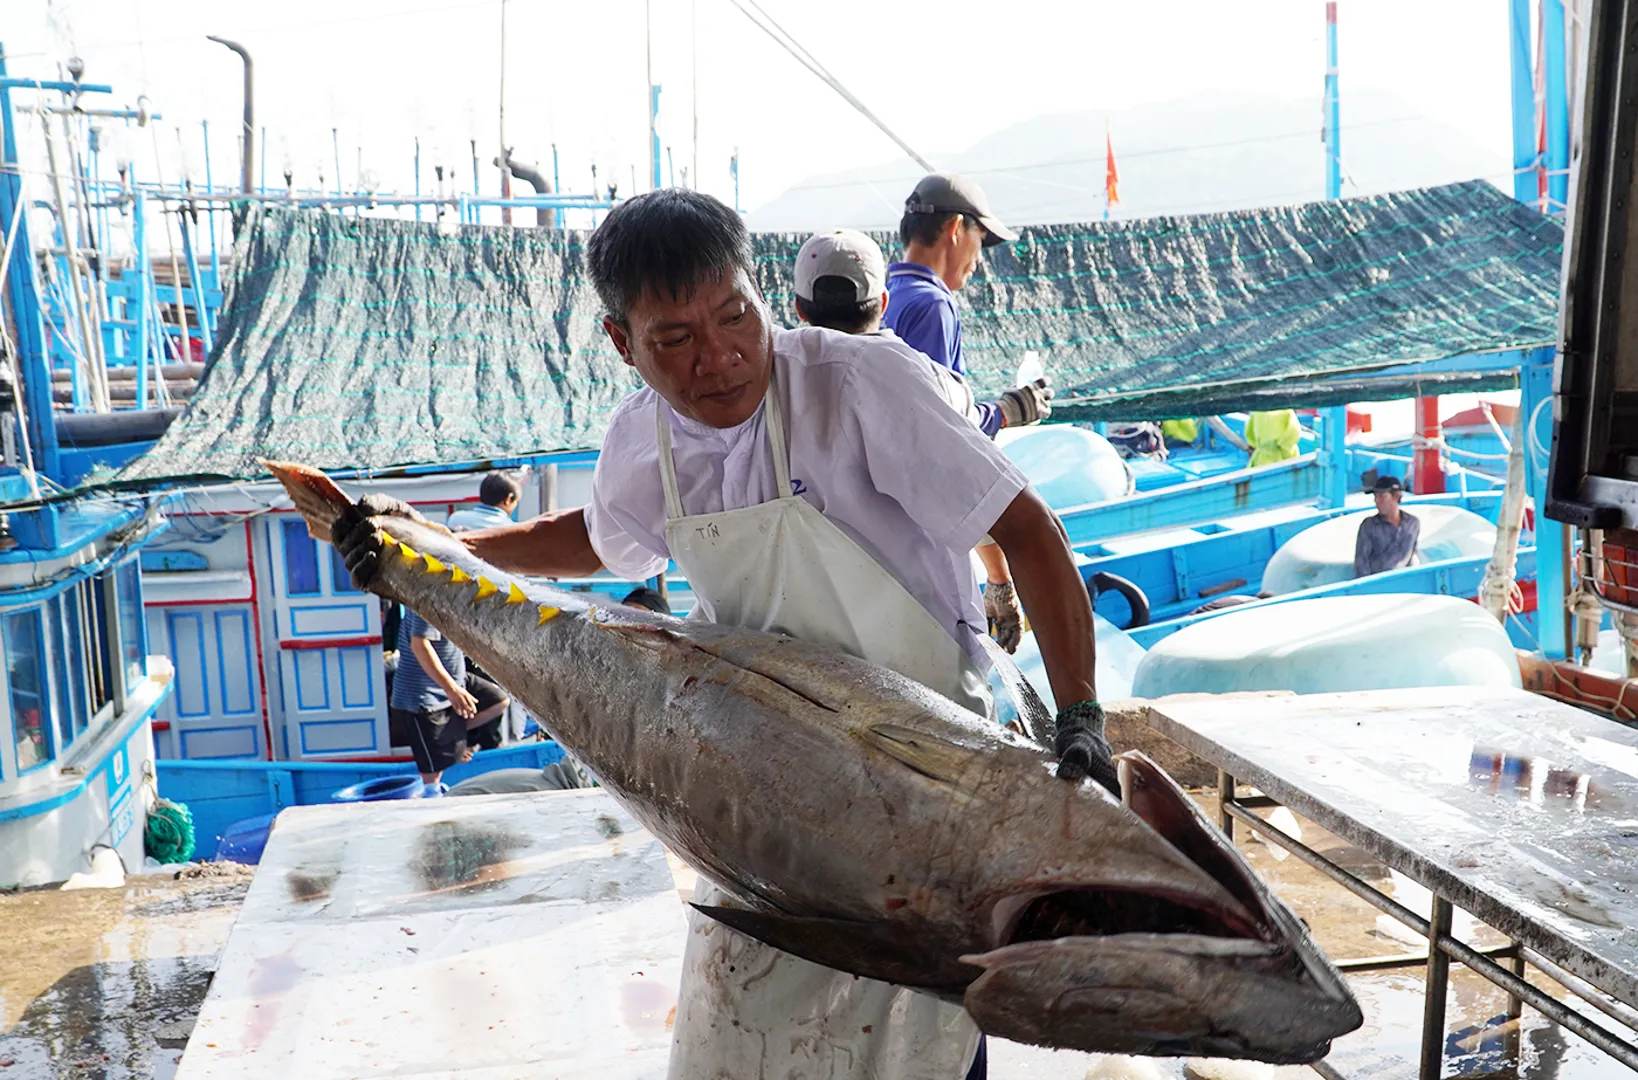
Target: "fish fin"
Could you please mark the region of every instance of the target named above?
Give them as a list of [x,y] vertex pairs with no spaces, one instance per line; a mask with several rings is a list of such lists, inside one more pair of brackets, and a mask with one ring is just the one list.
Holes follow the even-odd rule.
[[399,541],[398,545],[406,565],[420,562],[422,558],[422,554],[414,549],[406,543]]
[[560,609],[546,605],[539,605],[539,621],[536,627],[543,625],[560,614]]
[[516,582],[512,582],[509,587],[508,594],[505,602],[508,604],[520,604],[525,602],[527,598]]
[[914,728],[892,724],[877,724],[862,730],[861,737],[869,745],[889,755],[925,777],[946,784],[956,784],[971,764],[972,750]]
[[430,554],[423,553],[423,559],[425,572],[432,574],[436,574],[443,573],[447,568],[445,565]]
[[478,587],[473,601],[482,600],[499,592],[498,587],[495,583],[484,576],[481,575],[476,579]]
[[458,566],[450,566],[451,582],[456,584],[469,583],[472,579],[467,573]]
[[[729,927],[769,945],[815,963],[888,982],[925,987],[929,983],[930,960],[924,951],[926,942],[903,926],[884,920],[865,921],[788,915],[784,913],[692,904],[696,910]],[[970,981],[970,973],[959,982]],[[935,984],[946,980],[933,978]]]
[[314,538],[328,542],[331,538],[331,527],[345,509],[355,503],[322,472],[302,464],[257,458],[258,463],[268,470],[283,487],[308,525],[309,534]]

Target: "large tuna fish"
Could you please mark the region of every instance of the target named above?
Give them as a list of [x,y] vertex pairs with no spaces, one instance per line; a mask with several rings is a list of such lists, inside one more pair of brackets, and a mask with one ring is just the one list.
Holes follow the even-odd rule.
[[[390,545],[372,589],[419,612],[504,685],[660,840],[745,905],[708,913],[764,942],[829,967],[916,988],[964,1004],[983,1031],[1009,1039],[1085,1051],[1251,1058],[1280,1063],[1311,1063],[1362,1022],[1358,1004],[1303,927],[1169,777],[1138,753],[1118,760],[1125,805],[1095,783],[1060,780],[1044,750],[893,672],[790,637],[653,615],[508,577],[477,560],[449,535],[403,517],[374,519]],[[349,500],[322,475],[299,466],[268,463],[321,539]]]

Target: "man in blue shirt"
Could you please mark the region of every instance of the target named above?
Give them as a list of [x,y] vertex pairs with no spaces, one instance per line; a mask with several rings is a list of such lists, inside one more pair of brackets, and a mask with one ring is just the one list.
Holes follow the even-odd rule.
[[457,532],[489,528],[513,523],[512,515],[519,503],[520,491],[518,483],[504,473],[490,472],[480,482],[478,506],[453,511],[448,520],[448,527]]
[[[889,265],[886,287],[889,298],[883,324],[901,340],[964,379],[968,373],[962,353],[961,325],[952,292],[963,287],[981,262],[983,248],[1014,240],[1017,236],[990,213],[983,190],[962,176],[936,173],[924,177],[907,200],[899,236],[905,247],[905,261]],[[998,400],[978,403],[980,428],[992,437],[1003,427],[1033,424],[1050,415],[1050,391],[1045,379],[1004,392]]]

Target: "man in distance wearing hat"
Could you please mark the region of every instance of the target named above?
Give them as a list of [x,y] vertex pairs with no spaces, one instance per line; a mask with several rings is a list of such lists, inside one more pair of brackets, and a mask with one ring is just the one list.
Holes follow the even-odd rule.
[[[883,324],[907,344],[964,379],[968,371],[963,357],[960,318],[952,294],[965,285],[980,263],[983,248],[1015,240],[1017,235],[991,214],[983,191],[971,181],[955,174],[934,173],[922,178],[907,200],[899,231],[906,259],[888,266],[886,288],[890,298]],[[981,429],[992,438],[1001,427],[1030,425],[1050,415],[1051,392],[1044,377],[1004,393],[997,400],[978,403]]]
[[1377,476],[1371,487],[1378,513],[1363,520],[1357,535],[1354,563],[1354,576],[1358,578],[1410,565],[1416,555],[1420,529],[1420,520],[1400,508],[1404,487],[1399,478],[1384,474]]

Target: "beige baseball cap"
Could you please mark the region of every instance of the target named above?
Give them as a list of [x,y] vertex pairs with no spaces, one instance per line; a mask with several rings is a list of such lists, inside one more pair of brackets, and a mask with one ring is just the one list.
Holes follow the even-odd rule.
[[885,291],[886,271],[885,260],[877,243],[864,233],[853,230],[839,229],[811,236],[802,246],[797,255],[794,277],[796,295],[805,301],[812,301],[814,283],[818,278],[832,276],[846,279],[855,286],[858,301],[862,304],[878,297]]

